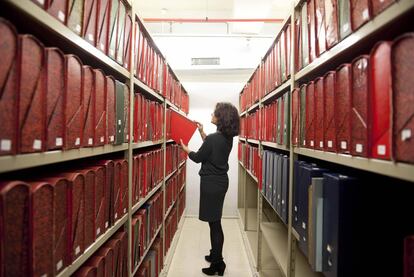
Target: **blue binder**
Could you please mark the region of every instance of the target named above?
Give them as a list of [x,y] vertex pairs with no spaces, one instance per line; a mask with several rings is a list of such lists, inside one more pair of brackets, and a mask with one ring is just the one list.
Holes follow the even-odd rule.
[[288,212],[289,204],[288,206],[289,194],[289,161],[290,161],[288,156],[283,156],[282,161],[283,162],[282,169],[282,187],[281,198],[282,196],[281,205],[281,216],[284,223],[287,224],[288,222]]

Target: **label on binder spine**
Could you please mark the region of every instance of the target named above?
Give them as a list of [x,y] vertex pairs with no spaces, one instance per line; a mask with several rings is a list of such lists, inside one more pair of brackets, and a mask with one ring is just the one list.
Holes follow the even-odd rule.
[[361,144],[356,144],[356,152],[361,153],[363,152],[363,145]]
[[56,268],[58,272],[63,266],[63,260],[61,260],[56,264]]
[[63,22],[65,21],[65,14],[61,11],[59,11],[58,14],[58,19]]
[[384,145],[378,145],[377,150],[378,155],[385,155],[386,153],[386,146]]
[[56,146],[62,146],[63,144],[63,139],[59,137],[57,138],[56,139]]
[[11,149],[11,140],[4,139],[2,140],[1,141],[0,150],[5,151],[10,151]]
[[401,134],[401,137],[402,141],[405,141],[411,138],[412,134],[411,129],[404,129]]
[[347,142],[345,141],[341,141],[341,149],[345,149],[343,150],[347,149]]
[[42,144],[41,140],[34,140],[33,145],[33,149],[38,150],[40,150],[42,145]]

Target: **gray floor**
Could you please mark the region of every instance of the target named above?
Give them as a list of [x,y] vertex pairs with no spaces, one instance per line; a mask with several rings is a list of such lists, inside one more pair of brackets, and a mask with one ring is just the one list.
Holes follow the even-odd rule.
[[[181,233],[168,273],[167,277],[187,277],[208,276],[201,273],[201,268],[209,265],[204,259],[204,255],[208,254],[210,248],[209,229],[208,224],[195,218],[185,218]],[[222,223],[225,239],[223,252],[223,256],[227,266],[224,276],[245,277],[251,277],[252,275],[249,263],[237,219],[223,219]]]

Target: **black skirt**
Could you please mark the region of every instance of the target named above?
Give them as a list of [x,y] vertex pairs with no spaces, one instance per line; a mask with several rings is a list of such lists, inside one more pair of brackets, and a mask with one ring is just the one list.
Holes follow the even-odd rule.
[[228,183],[229,183],[227,175],[209,175],[207,176],[201,176],[200,181],[200,196],[199,215],[199,219],[203,221],[211,222],[216,221],[221,219],[222,215],[223,206],[225,195],[228,189]]

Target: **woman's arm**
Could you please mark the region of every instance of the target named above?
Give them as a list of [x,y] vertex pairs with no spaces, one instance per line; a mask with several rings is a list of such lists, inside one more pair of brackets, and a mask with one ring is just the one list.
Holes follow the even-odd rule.
[[182,148],[188,155],[190,159],[197,163],[203,162],[207,160],[211,153],[212,149],[211,141],[210,141],[207,136],[199,150],[196,152],[190,150],[187,146],[183,144],[182,140],[180,140]]
[[205,140],[206,136],[205,132],[203,130],[203,125],[199,122],[195,121],[195,122],[197,125],[197,127],[199,131],[201,137],[203,141]]

